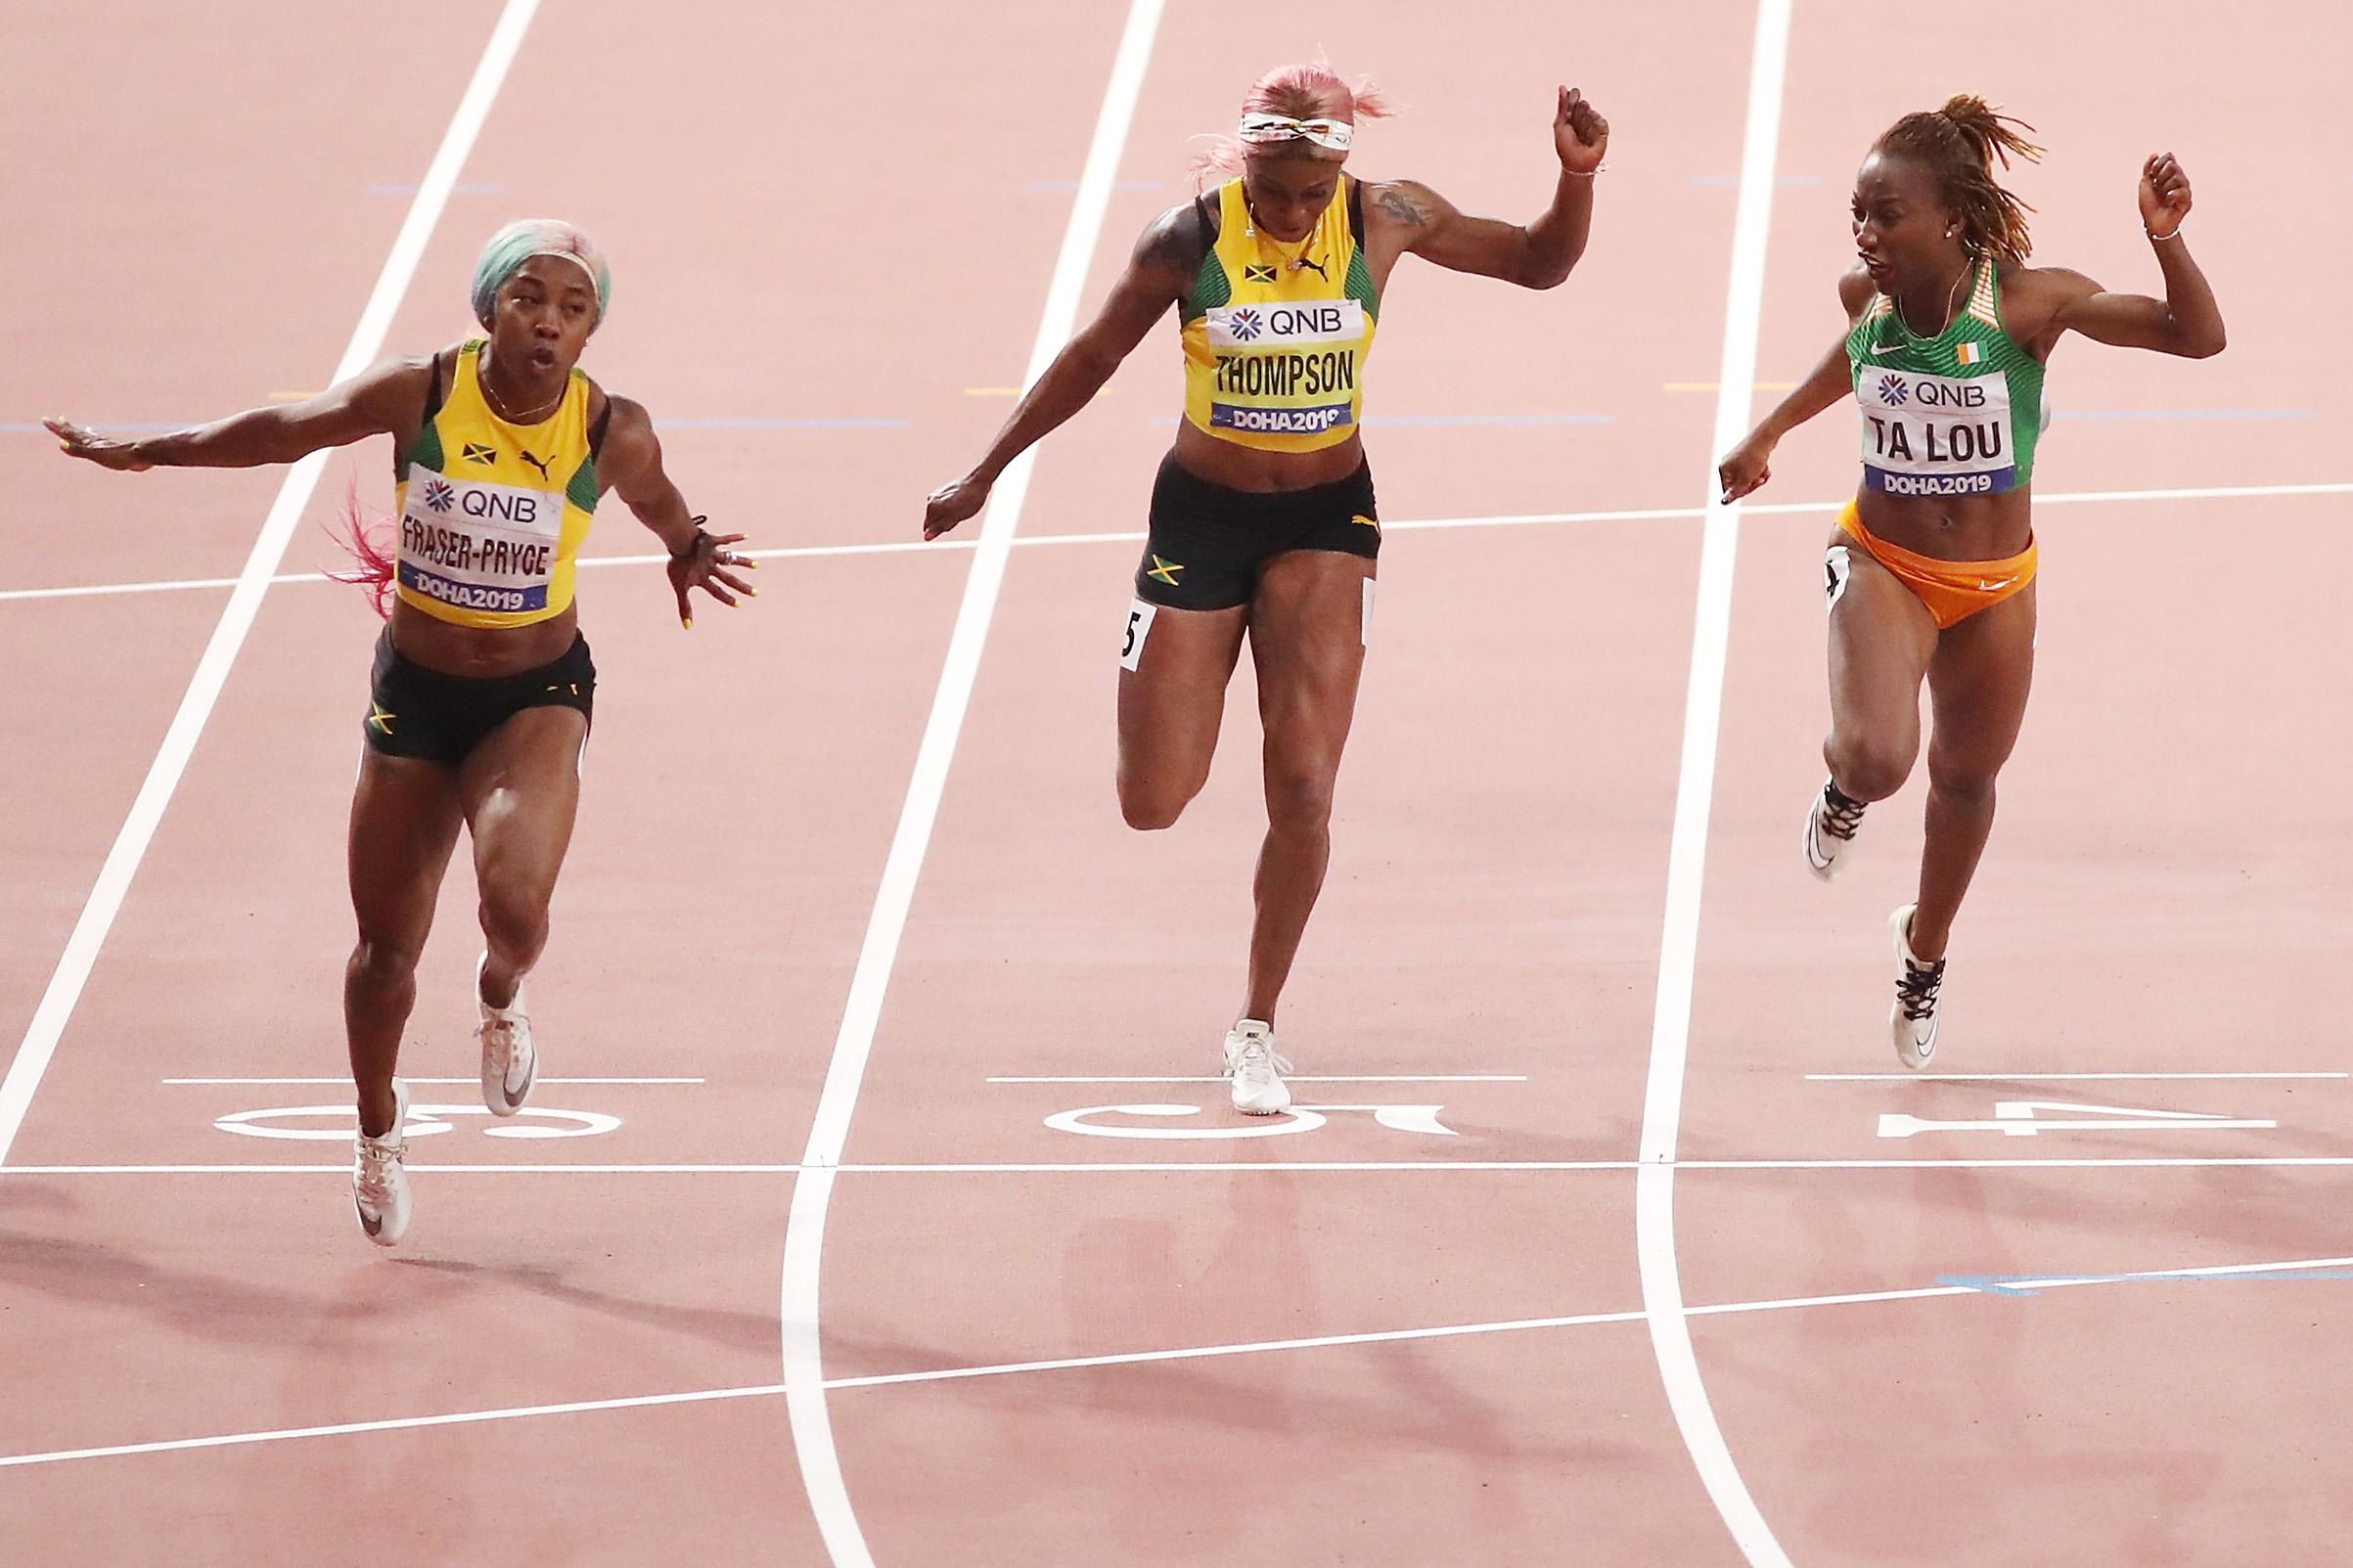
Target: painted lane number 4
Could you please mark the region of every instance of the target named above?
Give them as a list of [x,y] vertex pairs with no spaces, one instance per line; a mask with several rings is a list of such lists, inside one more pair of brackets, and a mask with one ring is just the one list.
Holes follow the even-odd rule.
[[2011,1137],[2031,1137],[2048,1132],[2150,1132],[2276,1129],[2278,1122],[2267,1119],[2239,1119],[2207,1113],[2035,1100],[1997,1100],[1992,1120],[1938,1121],[1900,1113],[1883,1113],[1878,1117],[1878,1136],[1883,1139],[1909,1138],[1922,1133],[1952,1132],[1996,1132]]

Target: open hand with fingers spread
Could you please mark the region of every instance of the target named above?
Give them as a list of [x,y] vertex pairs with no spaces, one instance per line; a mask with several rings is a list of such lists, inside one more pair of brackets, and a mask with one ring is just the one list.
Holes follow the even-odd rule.
[[2138,203],[2145,230],[2155,240],[2169,240],[2177,234],[2193,203],[2192,191],[2187,175],[2171,153],[2152,155],[2145,161],[2137,190]]
[[703,519],[698,516],[695,538],[684,550],[672,555],[665,568],[675,594],[681,624],[691,630],[693,621],[689,591],[699,588],[732,608],[740,603],[736,596],[757,597],[758,590],[736,574],[736,569],[756,570],[757,562],[734,548],[747,537],[741,533],[713,537],[701,527]]
[[1601,169],[1606,155],[1609,131],[1607,120],[1583,97],[1580,88],[1560,87],[1554,130],[1556,149],[1565,171],[1587,176]]
[[43,426],[59,439],[62,451],[116,471],[143,471],[155,466],[140,456],[137,442],[110,438],[61,418],[46,418]]

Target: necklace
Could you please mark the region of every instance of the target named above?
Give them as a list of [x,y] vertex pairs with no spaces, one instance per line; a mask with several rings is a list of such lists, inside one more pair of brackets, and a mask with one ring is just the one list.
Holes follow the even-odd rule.
[[1965,266],[1957,276],[1948,296],[1947,307],[1939,326],[1934,333],[1923,334],[1915,332],[1904,318],[1901,301],[1890,295],[1899,325],[1911,336],[1931,338],[1941,336],[1952,324],[1961,284],[1974,272],[1973,262],[1965,260]]
[[485,365],[477,375],[477,381],[481,388],[485,402],[496,417],[506,424],[517,426],[534,426],[545,421],[561,407],[569,390],[568,378],[565,386],[560,389],[555,399],[544,408],[527,415],[513,415],[500,405],[502,401],[493,389]]
[[1253,239],[1261,246],[1273,249],[1278,257],[1289,265],[1287,270],[1295,271],[1313,267],[1321,273],[1322,267],[1307,259],[1306,252],[1317,237],[1313,229],[1299,244],[1299,252],[1295,255],[1285,252],[1284,243],[1272,234],[1261,237],[1256,235],[1254,208],[1245,190],[1244,196],[1245,210],[1245,239]]

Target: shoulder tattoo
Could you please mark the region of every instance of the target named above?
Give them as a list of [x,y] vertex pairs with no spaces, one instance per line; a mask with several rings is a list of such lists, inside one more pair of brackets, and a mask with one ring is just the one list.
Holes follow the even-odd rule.
[[1377,203],[1384,213],[1409,226],[1419,227],[1430,221],[1430,211],[1413,201],[1400,186],[1383,185],[1376,198]]

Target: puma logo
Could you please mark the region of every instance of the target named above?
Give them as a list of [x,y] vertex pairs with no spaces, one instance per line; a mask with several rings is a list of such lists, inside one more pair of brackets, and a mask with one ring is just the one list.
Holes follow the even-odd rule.
[[552,476],[549,471],[548,462],[540,460],[535,457],[526,450],[522,450],[520,454],[522,460],[540,471],[544,480],[552,482]]
[[1329,276],[1324,264],[1309,257],[1302,255],[1291,263],[1293,270],[1311,269],[1317,272],[1320,278],[1329,284]]

